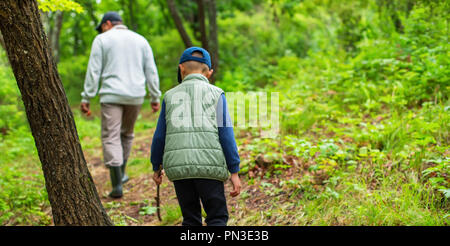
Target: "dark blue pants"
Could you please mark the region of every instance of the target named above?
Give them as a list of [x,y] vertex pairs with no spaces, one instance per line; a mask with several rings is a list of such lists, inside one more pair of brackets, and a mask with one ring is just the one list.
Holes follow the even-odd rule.
[[182,211],[183,219],[182,226],[202,226],[201,207],[201,203],[207,215],[205,221],[208,226],[226,226],[228,219],[228,214],[224,189],[224,182],[208,179],[186,179],[182,180],[178,180],[174,181],[175,189],[178,201]]

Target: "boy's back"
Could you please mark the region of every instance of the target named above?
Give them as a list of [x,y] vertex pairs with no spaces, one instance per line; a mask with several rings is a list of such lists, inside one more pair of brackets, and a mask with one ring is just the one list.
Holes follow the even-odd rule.
[[172,181],[181,179],[192,178],[202,178],[213,179],[224,181],[229,177],[225,159],[222,148],[219,141],[216,108],[223,90],[209,83],[207,78],[200,74],[190,74],[184,78],[183,83],[168,91],[165,95],[165,115],[167,127],[163,160],[163,166],[168,178]]

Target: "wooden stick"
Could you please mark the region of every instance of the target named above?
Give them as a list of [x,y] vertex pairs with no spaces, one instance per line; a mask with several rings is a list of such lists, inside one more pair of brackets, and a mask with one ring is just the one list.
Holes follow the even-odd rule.
[[157,197],[154,199],[156,199],[157,207],[157,215],[160,222],[162,221],[161,215],[160,212],[160,185],[157,185]]
[[[160,186],[158,183],[157,188],[157,196],[155,197],[157,208],[157,215],[160,222],[162,221],[161,215],[160,212]],[[162,166],[161,164],[158,171],[159,173],[159,177],[161,177],[162,167]]]

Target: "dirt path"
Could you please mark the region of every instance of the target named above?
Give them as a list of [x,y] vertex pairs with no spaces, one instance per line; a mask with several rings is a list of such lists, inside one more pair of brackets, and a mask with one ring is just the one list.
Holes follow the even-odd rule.
[[[130,173],[129,169],[135,168],[129,165],[127,168],[130,179],[124,186],[124,196],[119,199],[113,199],[107,196],[111,190],[111,184],[108,170],[103,163],[102,158],[102,149],[95,150],[95,156],[90,156],[85,154],[89,169],[96,185],[98,193],[105,208],[110,216],[116,224],[127,225],[181,225],[182,220],[181,214],[178,210],[178,203],[173,185],[165,176],[163,179],[163,183],[160,190],[161,194],[161,213],[163,220],[161,223],[157,218],[156,213],[146,214],[144,211],[146,207],[155,207],[156,186],[152,179],[152,173],[149,162],[147,168],[136,170]],[[150,155],[151,138],[155,129],[149,131],[137,133],[134,141],[131,155],[128,163],[132,163],[133,158],[140,159],[148,159]],[[235,218],[243,215],[239,208],[238,198],[233,198],[228,194],[231,190],[231,183],[227,182],[225,187],[230,218]],[[251,190],[248,186],[246,181],[242,179],[242,191]],[[229,222],[235,225],[238,220],[234,219]],[[261,203],[260,198],[255,204]]]
[[[161,225],[157,218],[156,213],[143,215],[139,213],[143,207],[150,206],[156,206],[154,197],[156,196],[156,186],[152,180],[152,172],[150,169],[145,172],[138,175],[130,175],[130,180],[123,185],[124,195],[121,199],[113,199],[107,196],[111,190],[111,185],[109,171],[103,163],[101,149],[97,150],[98,156],[91,157],[87,157],[88,167],[90,171],[102,202],[108,213],[114,219],[115,216],[125,218],[126,225]],[[142,136],[136,137],[133,147],[131,157],[136,156],[144,158],[149,156],[151,139],[151,136]],[[172,185],[165,176],[161,190],[161,204],[164,206],[170,205],[175,206],[177,202]],[[162,214],[164,217],[164,212],[162,209]]]

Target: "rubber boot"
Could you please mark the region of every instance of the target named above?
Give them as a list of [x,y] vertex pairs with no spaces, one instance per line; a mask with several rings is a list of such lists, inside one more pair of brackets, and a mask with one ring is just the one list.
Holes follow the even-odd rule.
[[110,167],[110,175],[112,187],[112,191],[109,195],[110,197],[115,198],[120,198],[123,196],[122,183],[122,179],[121,168],[120,166],[118,167]]
[[129,181],[129,177],[126,173],[125,171],[127,162],[127,161],[126,159],[121,167],[122,180],[122,184],[124,184]]

